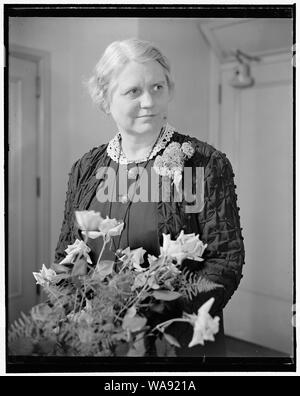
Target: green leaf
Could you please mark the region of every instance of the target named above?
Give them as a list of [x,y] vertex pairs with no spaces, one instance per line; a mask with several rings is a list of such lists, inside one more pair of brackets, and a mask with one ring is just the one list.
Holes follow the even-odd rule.
[[164,337],[168,342],[170,344],[180,348],[181,347],[178,341],[172,336],[171,335],[164,332],[163,335]]
[[126,356],[129,350],[129,344],[126,342],[120,342],[116,345],[115,350],[115,355],[118,356]]
[[166,356],[166,345],[167,343],[165,339],[160,339],[158,336],[155,341],[156,356],[161,357]]
[[113,334],[111,338],[112,338],[112,340],[120,341],[121,340],[128,341],[128,336],[126,331],[124,331],[117,333]]
[[136,336],[138,337],[137,339],[130,348],[126,355],[126,356],[131,357],[139,357],[144,356],[146,351],[145,349],[144,340],[140,336]]
[[126,314],[126,316],[128,316],[129,318],[133,318],[136,314],[137,311],[136,310],[135,306],[130,307],[127,311]]
[[161,300],[168,301],[174,300],[182,296],[181,295],[181,294],[177,292],[164,290],[157,290],[152,293],[152,294],[157,300]]
[[122,327],[127,330],[127,329],[133,332],[141,330],[145,325],[147,323],[147,319],[140,316],[136,315],[133,317],[127,315],[126,314],[123,320]]
[[83,278],[79,278],[81,277],[77,275],[78,276],[73,276],[71,279],[72,284],[78,289],[80,289],[84,283],[82,279]]
[[81,276],[86,275],[87,271],[87,263],[85,259],[81,259],[77,261],[76,261],[72,270],[71,276]]
[[62,280],[69,278],[70,278],[70,274],[64,273],[57,275],[56,276],[52,278],[52,282],[57,283],[58,283]]
[[95,275],[101,279],[99,280],[104,280],[106,276],[110,275],[112,272],[113,271],[114,261],[108,260],[103,260],[105,261],[100,261],[100,262],[97,266],[95,271]]
[[[62,264],[58,264],[54,263],[49,267],[54,270],[57,274],[66,273],[70,272],[70,268],[69,268],[66,266]],[[73,264],[72,265],[73,267]]]
[[155,341],[155,343],[156,353],[158,357],[175,357],[176,355],[175,349],[173,345],[169,345],[171,344],[164,338],[160,339],[158,336]]
[[39,341],[38,345],[39,353],[47,355],[52,353],[53,354],[56,344],[55,340],[47,339],[43,339]]
[[155,303],[154,303],[150,306],[150,310],[158,313],[162,313],[164,311],[165,307],[165,303],[160,301],[161,302]]

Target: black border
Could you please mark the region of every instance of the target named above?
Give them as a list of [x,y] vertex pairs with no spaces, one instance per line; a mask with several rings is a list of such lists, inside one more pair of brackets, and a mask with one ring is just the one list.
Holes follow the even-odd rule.
[[236,5],[232,4],[210,5],[205,4],[201,5],[175,4],[177,5],[156,5],[146,4],[128,5],[124,4],[116,5],[109,4],[105,5],[93,4],[53,4],[49,5],[41,3],[42,4],[16,4],[4,5],[4,8],[6,16],[31,17],[117,17],[149,17],[162,18],[166,17],[195,18],[224,18],[228,17],[237,18],[292,18],[294,11],[292,6],[282,4],[280,5]]
[[8,373],[30,373],[87,372],[92,372],[111,373],[122,372],[126,373],[131,372],[189,372],[193,373],[200,372],[256,372],[260,371],[265,372],[291,372],[295,371],[295,360],[291,358],[274,357],[266,358],[262,357],[258,358],[244,358],[240,357],[234,358],[220,357],[203,359],[199,357],[151,358],[138,357],[134,358],[122,357],[109,357],[101,358],[79,357],[31,357],[11,356],[8,358],[6,368]]
[[[264,357],[216,358],[183,357],[177,358],[134,358],[119,357],[115,358],[63,357],[40,357],[8,356],[6,351],[6,373],[46,373],[97,372],[101,373],[132,372],[223,372],[296,372],[296,331],[294,327],[294,358],[268,358]],[[296,43],[296,5],[279,4],[261,5],[189,5],[185,4],[167,5],[148,5],[76,4],[4,4],[4,33],[5,59],[8,59],[9,30],[8,26],[10,17],[98,17],[171,18],[288,18],[293,18],[293,43]],[[293,71],[293,255],[294,305],[296,300],[296,224],[295,220],[296,210],[295,200],[296,194],[296,117],[296,71],[294,66]],[[4,160],[4,185],[8,187],[8,67],[4,69]],[[5,277],[5,292],[6,314],[7,316],[8,290],[8,239],[7,235],[8,227],[8,192],[5,188],[5,260],[6,264]],[[106,381],[113,377],[106,376]],[[189,377],[181,377],[185,380]]]

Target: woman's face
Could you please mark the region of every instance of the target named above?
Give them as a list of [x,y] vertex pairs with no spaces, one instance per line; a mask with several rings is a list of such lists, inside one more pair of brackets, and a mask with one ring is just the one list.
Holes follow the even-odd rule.
[[165,122],[169,102],[171,97],[163,67],[156,61],[149,61],[145,63],[138,63],[131,60],[117,76],[111,85],[111,99],[109,109],[112,116],[117,125],[119,131],[133,134],[154,133],[158,133]]

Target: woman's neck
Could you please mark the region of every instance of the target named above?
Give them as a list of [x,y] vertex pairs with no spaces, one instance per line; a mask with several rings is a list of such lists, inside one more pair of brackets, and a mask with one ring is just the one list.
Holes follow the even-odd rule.
[[147,156],[151,151],[157,141],[161,131],[158,131],[156,134],[152,133],[140,135],[132,135],[122,131],[120,131],[122,139],[121,146],[123,151],[125,155],[128,160],[135,160],[143,158]]

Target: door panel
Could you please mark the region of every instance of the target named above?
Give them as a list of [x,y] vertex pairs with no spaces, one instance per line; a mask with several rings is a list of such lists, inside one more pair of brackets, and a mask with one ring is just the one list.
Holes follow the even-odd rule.
[[234,71],[229,68],[222,71],[222,93],[220,135],[220,149],[227,154],[234,168],[238,199],[246,253],[244,275],[239,288],[225,310],[225,329],[227,334],[287,353],[292,353],[292,329],[293,251],[292,216],[293,194],[292,127],[292,66],[289,60],[280,59],[276,61],[253,64],[252,70],[256,83],[252,88],[238,89],[229,86]]
[[37,214],[36,180],[37,174],[37,111],[36,88],[37,64],[28,60],[16,58],[11,56],[9,60],[9,165],[8,170],[9,180],[8,201],[9,231],[8,296],[8,318],[10,323],[16,319],[22,311],[26,313],[37,301],[35,282],[32,273],[37,267],[36,263]]

